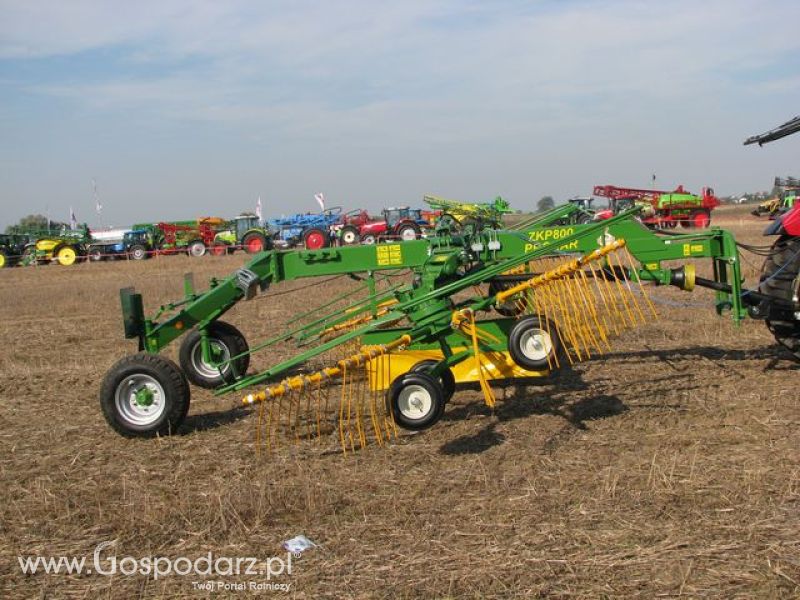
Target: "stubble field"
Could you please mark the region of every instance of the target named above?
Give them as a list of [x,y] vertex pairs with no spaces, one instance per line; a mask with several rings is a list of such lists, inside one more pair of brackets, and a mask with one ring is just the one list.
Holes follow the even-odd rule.
[[[147,311],[180,296],[182,273],[192,270],[198,283],[229,273],[244,262],[244,254],[226,257],[166,257],[150,261],[8,269],[0,272],[0,591],[3,598],[117,598],[244,597],[249,591],[199,589],[204,577],[172,575],[168,577],[22,574],[17,556],[86,556],[88,566],[99,543],[113,541],[102,555],[121,557],[258,557],[285,556],[281,542],[302,533],[319,545],[292,562],[292,572],[271,580],[290,585],[290,597],[418,598],[551,597],[796,597],[800,592],[800,368],[777,346],[762,322],[748,321],[739,326],[713,312],[711,291],[653,290],[661,318],[618,339],[613,350],[542,383],[497,387],[499,404],[492,412],[475,390],[458,391],[441,422],[431,430],[344,457],[314,443],[290,444],[268,455],[255,453],[256,413],[236,408],[239,395],[221,398],[194,387],[189,417],[178,435],[152,440],[125,440],[105,425],[97,395],[104,372],[119,358],[136,350],[133,342],[123,340],[117,289],[134,284],[144,294]],[[301,285],[290,282],[234,309],[229,319],[253,341],[267,336],[300,307],[347,289],[343,279],[307,292],[284,293]],[[716,211],[714,224],[732,229],[740,240],[764,245],[763,224],[741,207]],[[264,574],[212,578],[235,585],[266,582]],[[761,259],[745,253],[747,282],[754,283]]]

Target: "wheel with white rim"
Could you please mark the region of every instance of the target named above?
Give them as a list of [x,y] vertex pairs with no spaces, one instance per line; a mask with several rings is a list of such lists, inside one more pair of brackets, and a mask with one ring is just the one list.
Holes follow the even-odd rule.
[[508,349],[513,361],[522,368],[532,371],[538,371],[556,367],[556,357],[560,351],[559,339],[556,326],[546,318],[534,315],[520,319],[513,327],[508,337]]
[[147,258],[147,252],[145,247],[141,245],[134,245],[129,248],[128,253],[129,258],[136,260],[142,260]]
[[201,257],[205,255],[206,251],[206,245],[201,241],[197,240],[192,242],[188,245],[187,251],[190,256],[195,257]]
[[[438,381],[442,388],[445,403],[449,402],[455,391],[456,382],[451,368],[444,368],[438,378]],[[440,363],[434,359],[426,359],[415,364],[409,371],[413,373],[422,372],[427,374]]]
[[340,233],[340,239],[343,245],[354,245],[359,243],[360,237],[358,229],[354,226],[347,225],[343,227]]
[[231,324],[221,321],[214,321],[207,327],[207,335],[209,342],[210,360],[204,359],[202,349],[202,333],[195,329],[185,337],[179,350],[179,363],[188,380],[193,384],[203,388],[212,389],[244,375],[249,367],[250,355],[246,354],[232,361],[229,359],[248,352],[249,347],[243,334]]
[[176,364],[162,356],[142,353],[125,357],[111,368],[104,379],[100,394],[100,402],[105,419],[114,430],[127,437],[147,437],[172,434],[176,431],[188,413],[190,394],[188,383]]
[[371,234],[366,234],[368,235],[363,236],[361,240],[362,244],[368,245],[372,245],[376,243],[376,238],[375,236]]
[[415,240],[420,236],[421,232],[420,228],[416,224],[410,223],[402,225],[396,230],[398,235],[402,241],[411,241]]
[[387,392],[387,402],[391,411],[396,424],[407,430],[418,431],[426,429],[434,425],[443,416],[445,405],[444,395],[441,384],[429,375],[423,372],[408,372],[395,379]]

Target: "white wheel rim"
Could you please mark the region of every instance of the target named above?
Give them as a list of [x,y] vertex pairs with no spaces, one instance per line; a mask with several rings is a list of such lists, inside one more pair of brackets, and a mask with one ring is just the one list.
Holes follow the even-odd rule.
[[533,328],[525,331],[520,337],[520,349],[527,358],[534,361],[545,360],[551,353],[553,348],[551,336],[544,330],[537,328]]
[[418,420],[425,418],[431,411],[433,407],[433,400],[429,392],[425,387],[416,384],[412,384],[404,387],[399,393],[397,404],[399,412],[407,419]]
[[[115,395],[115,403],[117,411],[127,422],[139,426],[147,426],[157,421],[166,409],[166,397],[163,387],[156,379],[148,375],[139,373],[126,377],[117,387]],[[137,393],[146,389],[151,393],[152,401],[146,406],[137,400]]]
[[369,235],[365,237],[362,240],[364,244],[373,244],[375,243],[375,239],[373,236]]
[[136,249],[133,254],[134,256],[134,258],[139,259],[143,257],[144,253],[144,251],[140,249]]
[[410,241],[416,239],[416,232],[411,228],[405,228],[401,233],[401,239],[404,241]]
[[[220,377],[221,373],[219,368],[203,360],[201,343],[199,339],[192,349],[191,356],[192,367],[198,374],[207,379],[216,379]],[[230,359],[230,353],[227,347],[218,340],[212,339],[210,342],[211,346],[221,354],[221,358],[220,363],[226,363],[221,370],[223,376],[230,370],[230,363],[225,362]]]
[[354,232],[350,231],[346,231],[343,235],[343,239],[345,243],[350,244],[354,242],[356,237]]
[[193,256],[198,257],[202,257],[205,253],[205,246],[198,244],[193,244],[190,248],[190,252]]

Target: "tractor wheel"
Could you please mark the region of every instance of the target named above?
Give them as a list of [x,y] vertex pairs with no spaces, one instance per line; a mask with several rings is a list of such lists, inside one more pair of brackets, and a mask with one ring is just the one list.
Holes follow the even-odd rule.
[[225,256],[228,251],[228,245],[224,243],[217,242],[210,247],[209,252],[214,256]]
[[[238,376],[244,375],[249,367],[250,355],[246,354],[233,362],[225,365],[222,370],[203,360],[201,342],[201,335],[198,330],[194,330],[186,336],[181,345],[179,353],[179,361],[182,369],[189,381],[197,386],[209,389],[215,388],[224,383],[230,383]],[[222,321],[213,321],[208,329],[212,352],[217,362],[221,362],[248,351],[249,347],[244,336],[237,328],[230,324]]]
[[693,212],[690,218],[693,227],[700,229],[708,228],[710,224],[710,212],[707,210],[699,210],[694,212]]
[[369,245],[374,245],[376,242],[376,237],[372,234],[366,234],[361,240],[362,244]]
[[356,227],[347,225],[342,228],[340,234],[340,239],[343,245],[354,245],[359,243],[360,239],[359,231]]
[[145,247],[141,245],[134,245],[129,248],[128,253],[128,257],[133,260],[142,260],[147,258],[147,252]]
[[521,319],[513,326],[508,338],[508,350],[514,362],[522,368],[532,371],[540,371],[548,368],[548,356],[551,362],[560,352],[559,337],[555,325],[543,317],[532,315]]
[[590,224],[593,220],[593,216],[588,213],[582,212],[576,219],[576,223],[580,225]]
[[328,237],[322,229],[316,228],[311,228],[304,232],[303,237],[303,242],[306,249],[311,250],[315,250],[327,247],[329,243]]
[[[442,389],[445,404],[451,399],[455,391],[456,382],[453,374],[450,368],[446,368],[441,374],[438,379]],[[427,359],[417,363],[411,368],[409,372],[414,373],[426,373],[439,364],[439,361],[432,359]]]
[[187,250],[188,254],[193,257],[201,257],[205,255],[206,251],[206,246],[201,240],[197,240],[192,242],[188,245]]
[[413,223],[407,223],[400,226],[397,230],[397,234],[402,241],[412,241],[418,239],[421,234],[421,230],[419,226]]
[[395,379],[387,392],[387,403],[396,424],[405,429],[415,431],[423,430],[432,426],[442,417],[445,407],[444,395],[441,384],[430,376],[421,372],[408,372]]
[[105,419],[114,430],[126,437],[149,437],[175,433],[187,414],[190,401],[190,389],[185,377],[173,362],[159,355],[141,353],[122,358],[109,370],[103,381],[100,394],[100,403]]
[[268,245],[266,237],[262,234],[257,232],[248,233],[243,239],[242,242],[245,252],[249,254],[256,254],[268,249]]
[[[510,300],[500,305],[495,305],[494,308],[497,313],[506,317],[517,317],[522,313],[522,309],[515,300]],[[514,284],[497,281],[491,281],[489,285],[489,295],[494,296],[499,292],[507,289]]]
[[60,247],[57,251],[55,255],[60,265],[65,266],[72,266],[78,259],[78,253],[74,246],[65,245]]
[[8,257],[8,253],[4,249],[0,249],[0,268],[7,268],[11,266],[11,263]]
[[91,248],[88,253],[88,259],[93,262],[97,262],[102,261],[104,257],[101,248]]
[[[761,272],[759,291],[764,294],[795,302],[800,302],[800,237],[780,237],[773,245],[771,255],[766,259]],[[789,350],[800,361],[800,313],[794,313],[794,319],[790,321],[766,320],[767,326],[778,342]]]

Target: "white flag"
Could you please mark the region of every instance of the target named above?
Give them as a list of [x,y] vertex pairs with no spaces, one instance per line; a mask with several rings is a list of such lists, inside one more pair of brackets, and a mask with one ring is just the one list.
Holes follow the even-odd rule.
[[94,197],[96,205],[96,211],[98,215],[100,215],[103,207],[99,200],[99,197],[97,191],[96,180],[92,178],[92,182]]
[[255,213],[259,220],[260,221],[263,219],[262,214],[262,206],[261,197],[259,196],[256,204],[256,208]]
[[325,210],[325,201],[324,194],[321,192],[317,192],[314,197],[320,206],[322,212]]
[[70,207],[70,229],[74,231],[75,230],[77,229],[77,220],[74,211],[72,207]]

